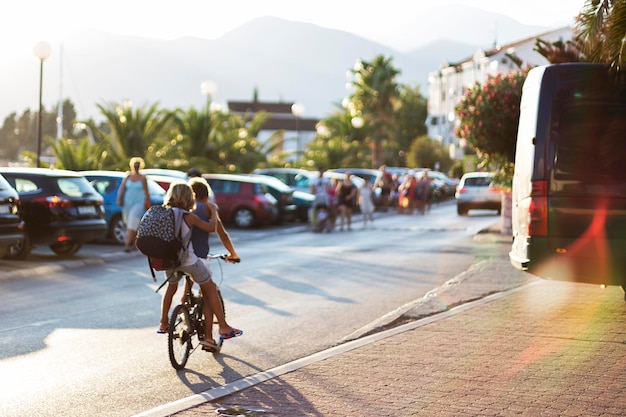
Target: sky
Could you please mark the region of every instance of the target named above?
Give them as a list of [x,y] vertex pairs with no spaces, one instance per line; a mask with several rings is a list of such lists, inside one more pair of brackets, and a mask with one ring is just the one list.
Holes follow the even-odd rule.
[[113,33],[163,39],[173,39],[186,36],[213,39],[259,16],[274,16],[289,20],[309,22],[321,26],[353,33],[372,40],[383,39],[405,20],[428,11],[429,5],[461,4],[507,15],[525,24],[547,26],[569,22],[581,9],[586,0],[439,0],[432,2],[409,0],[387,0],[383,1],[365,0],[240,0],[236,1],[188,0],[0,0],[0,14],[3,18],[0,32],[3,60],[26,55],[33,56],[33,48],[41,39],[53,44],[61,43],[68,34],[86,29],[93,29]]

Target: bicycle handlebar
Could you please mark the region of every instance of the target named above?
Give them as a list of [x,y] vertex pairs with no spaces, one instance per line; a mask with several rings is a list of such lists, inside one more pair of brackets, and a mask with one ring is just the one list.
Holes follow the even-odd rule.
[[[212,259],[219,259],[226,260],[227,257],[231,255],[230,254],[224,253],[220,254],[209,254],[208,253],[207,258]],[[229,262],[238,263],[241,261],[240,258],[233,258],[228,260]]]

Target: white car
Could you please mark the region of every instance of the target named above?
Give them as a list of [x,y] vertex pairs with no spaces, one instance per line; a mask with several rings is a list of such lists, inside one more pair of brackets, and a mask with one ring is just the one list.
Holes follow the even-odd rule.
[[469,210],[474,209],[496,210],[499,215],[501,212],[501,189],[493,185],[494,174],[486,172],[471,172],[463,175],[457,188],[455,195],[457,202],[457,213],[462,216],[467,215]]

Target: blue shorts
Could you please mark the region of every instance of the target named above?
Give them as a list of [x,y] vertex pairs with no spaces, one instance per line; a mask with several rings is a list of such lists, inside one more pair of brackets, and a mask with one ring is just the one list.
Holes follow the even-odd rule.
[[177,283],[182,277],[182,273],[188,274],[194,282],[201,285],[212,281],[212,272],[209,264],[208,259],[198,258],[196,262],[190,265],[180,266],[178,268],[166,272],[167,276],[167,283]]

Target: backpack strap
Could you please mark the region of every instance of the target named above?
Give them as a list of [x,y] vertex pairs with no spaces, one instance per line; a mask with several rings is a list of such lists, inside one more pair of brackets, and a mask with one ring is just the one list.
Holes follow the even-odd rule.
[[189,244],[191,237],[191,227],[188,232],[185,236],[182,236],[182,223],[184,220],[184,215],[189,212],[185,210],[175,207],[172,208],[174,215],[174,222],[176,235],[180,237],[184,247],[187,248]]

